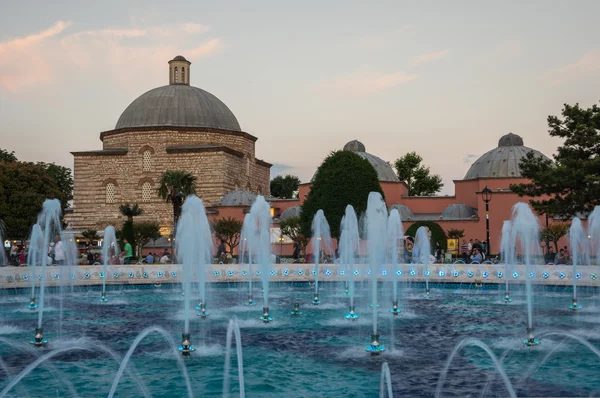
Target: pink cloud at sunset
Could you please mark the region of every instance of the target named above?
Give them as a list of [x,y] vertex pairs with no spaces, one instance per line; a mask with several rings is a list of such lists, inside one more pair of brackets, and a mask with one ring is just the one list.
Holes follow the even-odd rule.
[[357,96],[357,97],[369,95],[407,83],[417,78],[417,74],[410,74],[402,71],[394,72],[381,72],[362,69],[349,74],[333,78],[333,79],[319,83],[316,87],[321,92],[345,95]]

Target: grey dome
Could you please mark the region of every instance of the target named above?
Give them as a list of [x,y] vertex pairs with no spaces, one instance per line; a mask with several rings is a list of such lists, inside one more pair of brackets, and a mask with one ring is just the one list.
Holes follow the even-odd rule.
[[447,220],[459,220],[470,219],[475,216],[477,216],[477,210],[470,207],[464,204],[458,203],[450,205],[442,212],[441,217]]
[[301,207],[300,205],[296,205],[289,208],[282,212],[279,218],[280,221],[284,221],[293,217],[300,217],[301,211]]
[[498,147],[489,151],[483,155],[473,163],[467,172],[464,178],[466,180],[480,178],[515,178],[522,177],[521,171],[519,165],[521,161],[529,152],[533,152],[534,156],[548,159],[543,153],[523,145],[523,139],[519,136],[515,134],[509,133],[500,138]]
[[225,104],[212,94],[199,88],[183,84],[174,84],[156,88],[144,93],[130,104],[121,115],[115,127],[117,129],[143,127],[161,127],[165,126],[184,127],[211,128],[234,131],[242,131],[235,116]]
[[401,220],[410,220],[414,218],[414,214],[407,206],[400,204],[394,204],[388,208],[389,213],[390,212],[394,209],[398,209],[397,210],[399,213]]
[[256,199],[257,195],[251,192],[238,190],[239,191],[232,191],[223,196],[217,205],[218,206],[251,206]]
[[182,61],[189,62],[186,58],[181,55],[178,55],[174,57],[172,61]]
[[[358,155],[364,159],[368,160],[370,164],[374,167],[378,175],[378,180],[386,182],[399,182],[399,180],[389,163],[380,158],[376,156],[366,152],[365,146],[359,141],[355,140],[349,142],[344,146],[343,150],[355,152]],[[314,180],[315,173],[310,181]]]

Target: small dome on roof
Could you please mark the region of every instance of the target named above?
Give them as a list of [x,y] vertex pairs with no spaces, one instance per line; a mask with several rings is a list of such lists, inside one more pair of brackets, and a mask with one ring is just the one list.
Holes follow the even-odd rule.
[[300,205],[296,205],[289,208],[282,212],[279,218],[280,221],[284,221],[291,218],[296,217],[300,217],[301,211],[301,207]]
[[449,220],[457,220],[470,219],[475,216],[477,216],[477,210],[470,207],[464,204],[458,203],[449,206],[443,211],[441,215],[444,219]]
[[366,150],[364,144],[357,140],[353,140],[344,145],[343,149],[344,151],[361,152],[366,152]]
[[171,60],[173,61],[182,61],[189,62],[186,58],[181,55],[178,55]]
[[257,195],[251,192],[238,190],[239,191],[232,191],[223,196],[223,197],[216,206],[251,206],[256,199]]
[[548,159],[543,153],[525,146],[522,138],[516,134],[510,133],[501,137],[498,143],[498,147],[489,151],[476,160],[471,166],[464,177],[465,180],[480,178],[518,178],[522,177],[520,166],[521,160],[526,157],[528,153],[533,152],[534,156]]
[[400,204],[394,204],[388,208],[388,212],[390,212],[395,209],[399,212],[400,217],[402,221],[408,220],[412,220],[410,219],[414,218],[414,214],[407,206]]

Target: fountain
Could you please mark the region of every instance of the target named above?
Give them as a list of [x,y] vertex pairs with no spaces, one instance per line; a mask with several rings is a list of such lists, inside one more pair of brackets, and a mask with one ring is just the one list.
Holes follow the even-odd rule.
[[315,288],[314,297],[312,301],[312,305],[317,305],[320,303],[319,294],[319,264],[321,257],[321,253],[326,254],[331,254],[331,238],[329,225],[325,217],[323,210],[318,210],[313,219],[311,228],[312,234],[312,240],[313,252],[315,260],[314,275],[315,273]]
[[403,241],[404,234],[400,215],[397,209],[392,209],[388,218],[387,232],[388,242],[388,248],[390,256],[390,261],[392,268],[393,281],[392,284],[393,289],[392,302],[392,307],[390,311],[394,316],[398,316],[401,311],[398,305],[398,295],[397,291],[398,287],[398,267],[400,250],[403,250],[403,245],[398,244]]
[[[510,233],[510,245],[516,249],[518,246],[523,257],[527,274],[531,273],[534,262],[539,250],[539,221],[527,203],[519,202],[513,206],[512,213],[512,227]],[[527,337],[523,342],[528,346],[533,346],[539,344],[539,340],[534,336],[533,317],[533,297],[532,282],[530,277],[526,277],[527,315],[527,326],[526,331]]]
[[378,285],[377,280],[378,271],[383,263],[385,250],[387,230],[387,208],[385,202],[382,197],[378,192],[371,192],[368,198],[366,215],[365,220],[365,226],[367,241],[369,262],[369,266],[371,273],[370,284],[371,282],[371,297],[373,312],[373,328],[371,336],[371,343],[365,350],[373,355],[377,355],[385,351],[384,347],[380,342],[380,337],[378,333],[377,316],[378,307],[377,292]]
[[595,258],[596,264],[600,264],[600,206],[595,206],[594,210],[593,210],[588,219],[588,232],[590,240],[590,255]]
[[354,209],[351,205],[347,205],[345,209],[345,214],[342,219],[340,227],[341,232],[339,242],[340,264],[344,269],[344,272],[347,279],[346,286],[350,300],[348,313],[346,315],[346,319],[356,320],[358,316],[355,311],[354,302],[354,275],[356,260],[356,256],[359,246],[359,242],[358,221]]
[[116,238],[115,230],[113,226],[107,226],[104,231],[103,239],[102,252],[103,271],[102,274],[102,291],[100,301],[103,302],[107,302],[108,300],[106,296],[106,281],[108,277],[108,270],[107,268],[110,263],[112,265],[120,263],[119,258],[121,253],[119,249],[118,242]]
[[297,316],[302,314],[302,312],[300,310],[300,304],[298,303],[294,303],[293,308],[292,312],[291,310],[291,315]]
[[424,268],[425,281],[426,285],[425,293],[425,297],[428,298],[430,297],[429,281],[429,266],[431,254],[431,246],[429,234],[427,228],[423,226],[418,228],[415,238],[415,241],[413,251],[413,258],[415,258],[417,262],[422,261]]
[[572,302],[569,308],[575,311],[582,308],[577,301],[577,264],[589,264],[589,247],[587,235],[581,221],[578,217],[573,218],[569,233],[569,239],[571,244],[573,275],[573,295]]
[[[270,237],[271,219],[270,206],[265,200],[263,196],[258,196],[252,205],[249,213],[250,217],[246,217],[243,228],[246,233],[248,241],[249,258],[255,258],[261,269],[260,276],[261,276],[263,291],[263,311],[262,315],[259,319],[265,323],[268,323],[273,320],[269,313],[269,277],[271,261],[271,246]],[[247,222],[250,225],[246,226]]]
[[30,302],[27,307],[32,310],[39,308],[35,300],[35,292],[36,272],[35,274],[36,265],[41,264],[42,260],[42,255],[48,257],[47,248],[44,250],[43,243],[43,232],[40,225],[36,223],[33,225],[30,237],[28,256],[28,263],[31,270],[30,276],[31,282],[31,289]]
[[253,215],[250,213],[246,214],[242,228],[240,239],[240,247],[239,252],[240,260],[240,264],[244,263],[245,254],[247,254],[247,258],[249,270],[248,275],[248,299],[245,305],[254,305],[256,304],[253,299],[252,285],[253,275],[253,271],[252,267],[253,263],[251,254],[252,250],[249,244],[252,239],[250,238],[251,234],[256,232],[253,224],[252,220]]
[[211,231],[202,200],[191,194],[183,203],[181,218],[177,224],[176,238],[178,258],[182,265],[182,280],[184,295],[184,330],[182,334],[182,342],[178,350],[185,356],[196,350],[191,343],[189,323],[190,313],[191,287],[194,267],[197,267],[200,299],[202,304],[200,315],[205,320],[207,316],[206,307],[205,266],[210,262],[213,243]]
[[2,247],[0,251],[0,266],[3,266],[8,265],[8,261],[6,255],[6,251],[4,247],[4,234],[5,236],[4,224],[3,220],[0,219],[0,243]]
[[505,271],[504,275],[505,281],[505,294],[503,299],[504,303],[508,303],[512,301],[509,290],[509,269],[514,269],[515,255],[515,248],[511,241],[511,235],[512,225],[511,221],[507,220],[508,221],[504,221],[502,229],[501,246],[501,256],[505,264]]

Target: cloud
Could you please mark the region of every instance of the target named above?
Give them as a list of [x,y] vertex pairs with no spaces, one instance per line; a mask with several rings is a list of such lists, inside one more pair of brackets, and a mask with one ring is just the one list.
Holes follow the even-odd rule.
[[412,65],[415,66],[421,65],[427,63],[437,60],[438,60],[447,56],[449,52],[450,51],[446,49],[446,50],[428,53],[416,56],[412,58]]
[[320,91],[336,93],[344,95],[359,96],[364,96],[373,94],[400,85],[405,84],[417,78],[417,75],[407,73],[402,71],[394,72],[380,72],[364,70],[358,70],[353,73],[337,77],[327,81],[322,82],[317,85],[317,89]]
[[464,158],[463,159],[463,163],[468,164],[472,163],[473,161],[479,157],[479,155],[473,154],[466,154]]
[[356,42],[356,44],[359,48],[369,50],[379,50],[387,48],[394,44],[395,42],[404,37],[411,31],[412,31],[415,26],[411,24],[407,24],[398,29],[394,30],[394,31],[379,35],[371,35],[359,38]]
[[[167,60],[178,54],[182,54],[192,60],[204,57],[216,52],[223,46],[220,38],[209,38],[199,44],[196,35],[209,31],[210,26],[193,23],[188,23],[141,27],[110,27],[93,30],[84,30],[67,33],[65,29],[70,25],[71,21],[58,21],[51,27],[38,33],[23,37],[0,42],[0,89],[18,92],[41,85],[55,83],[60,80],[83,78],[90,75],[111,74],[121,83],[129,86],[148,79],[148,74],[159,74]],[[147,64],[142,68],[130,67],[141,62]],[[173,41],[172,37],[177,37],[181,40]]]
[[277,176],[282,174],[283,172],[288,171],[294,167],[294,166],[289,165],[280,163],[273,163],[273,164],[270,171],[270,175],[271,179]]
[[554,85],[559,85],[567,83],[573,80],[577,80],[600,72],[600,49],[594,49],[587,52],[577,61],[550,71],[547,73],[547,77],[550,83]]

